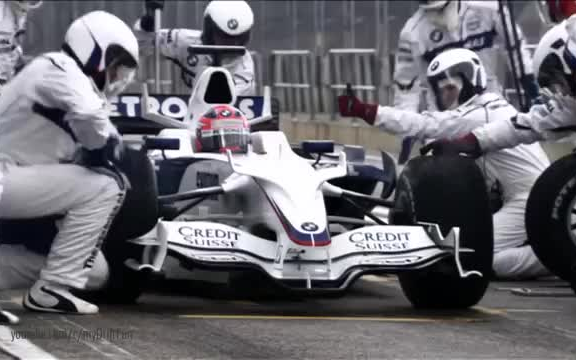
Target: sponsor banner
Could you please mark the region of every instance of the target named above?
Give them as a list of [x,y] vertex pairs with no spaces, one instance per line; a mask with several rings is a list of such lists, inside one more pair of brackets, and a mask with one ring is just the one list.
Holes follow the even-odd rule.
[[370,226],[341,234],[333,239],[334,243],[345,241],[355,252],[375,251],[373,252],[404,252],[436,245],[431,240],[422,227],[400,226]]
[[241,235],[240,231],[219,228],[215,226],[211,227],[204,227],[196,226],[192,222],[188,225],[183,225],[178,228],[178,233],[180,236],[183,243],[196,247],[217,248],[234,248]]
[[[247,232],[225,224],[205,221],[161,221],[158,230],[158,236],[168,242],[170,247],[172,245],[180,246],[182,251],[183,247],[193,252],[197,251],[216,250],[240,251],[266,258],[272,261],[277,247],[277,243],[269,241],[263,241]],[[203,256],[207,254],[202,253]]]
[[[149,101],[150,107],[152,112],[157,112],[162,115],[178,120],[182,120],[187,113],[189,96],[187,95],[149,95]],[[141,94],[126,94],[118,96],[115,100],[111,100],[111,118],[141,118],[142,111],[141,106]],[[250,119],[261,116],[262,115],[264,99],[262,96],[240,96],[237,100],[234,106],[239,109]]]

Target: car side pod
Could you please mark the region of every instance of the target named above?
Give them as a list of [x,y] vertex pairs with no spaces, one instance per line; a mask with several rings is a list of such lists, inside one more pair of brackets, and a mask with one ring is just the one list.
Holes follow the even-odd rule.
[[483,277],[482,273],[475,270],[467,271],[463,268],[460,257],[460,252],[474,252],[474,249],[462,248],[460,246],[460,227],[455,227],[451,228],[448,234],[443,238],[440,228],[438,224],[423,222],[418,222],[419,225],[423,226],[426,232],[436,244],[453,249],[453,254],[458,273],[461,278],[467,278],[474,275],[481,277]]

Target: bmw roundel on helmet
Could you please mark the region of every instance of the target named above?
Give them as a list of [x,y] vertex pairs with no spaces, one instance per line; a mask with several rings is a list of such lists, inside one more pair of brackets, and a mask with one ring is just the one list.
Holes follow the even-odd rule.
[[572,15],[576,13],[576,0],[538,0],[537,3],[540,16],[543,22],[549,25],[552,25],[560,22],[566,19]]
[[442,111],[456,108],[461,105],[469,101],[486,90],[487,78],[485,70],[477,54],[472,51],[467,49],[460,48],[447,50],[435,57],[431,62],[427,71],[427,78],[435,97],[438,109]]
[[69,27],[65,35],[63,51],[73,58],[85,74],[93,80],[97,88],[108,98],[115,96],[122,92],[132,80],[138,67],[139,55],[138,43],[134,34],[127,24],[114,15],[103,11],[93,11],[82,16],[74,21]]
[[204,22],[202,36],[202,40],[203,44],[208,45],[246,46],[250,39],[250,34],[254,21],[254,16],[252,10],[246,1],[235,0],[231,1],[225,1],[219,0],[217,1],[211,1],[207,6],[204,13]]
[[199,120],[197,130],[196,128],[195,152],[204,152],[221,153],[229,150],[234,153],[247,153],[250,139],[250,133],[248,121],[246,117],[241,111],[230,105],[215,105],[205,113]]

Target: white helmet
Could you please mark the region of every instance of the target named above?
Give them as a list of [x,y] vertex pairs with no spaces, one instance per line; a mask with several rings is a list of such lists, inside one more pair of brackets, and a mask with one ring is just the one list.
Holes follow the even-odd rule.
[[202,40],[205,45],[230,45],[245,46],[248,42],[250,38],[250,32],[254,22],[254,16],[252,10],[246,1],[232,0],[234,1],[211,1],[207,6],[204,13],[204,23],[202,35]]
[[109,98],[118,95],[132,80],[138,67],[139,55],[138,43],[134,34],[127,24],[114,15],[103,11],[93,11],[82,16],[74,21],[69,27],[65,35],[63,51],[73,58],[87,76],[91,77],[97,88]]
[[565,52],[567,51],[566,46],[568,39],[568,33],[566,27],[566,20],[549,29],[540,40],[535,50],[533,57],[533,71],[538,83],[541,88],[545,87],[557,92],[568,93],[572,86],[576,86],[576,84],[571,85],[571,77],[573,72],[567,61],[569,58]]
[[460,17],[461,4],[459,0],[420,0],[419,7],[424,11],[424,15],[429,19],[432,24],[449,31],[454,31],[458,28]]
[[427,74],[428,81],[434,93],[438,109],[442,111],[455,108],[469,101],[486,90],[487,78],[483,64],[477,54],[472,51],[467,49],[459,48],[444,51],[433,59],[428,67]]

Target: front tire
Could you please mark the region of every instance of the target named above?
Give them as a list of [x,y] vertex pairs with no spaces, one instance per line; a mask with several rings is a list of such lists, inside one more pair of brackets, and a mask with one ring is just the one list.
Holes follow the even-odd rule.
[[415,308],[468,308],[478,303],[485,294],[492,271],[493,251],[493,226],[487,191],[483,175],[472,159],[456,156],[423,156],[410,159],[399,178],[395,196],[395,209],[391,213],[391,220],[394,225],[407,224],[413,225],[418,221],[437,223],[445,236],[451,227],[460,227],[460,243],[462,247],[474,249],[474,253],[461,253],[462,266],[466,270],[476,270],[482,273],[482,277],[473,275],[467,278],[460,278],[453,258],[445,259],[423,269],[399,274],[399,281],[405,295]]
[[567,281],[576,283],[576,158],[576,154],[569,154],[556,161],[542,173],[533,186],[527,203],[526,214],[526,225],[528,240],[542,264],[554,274]]

